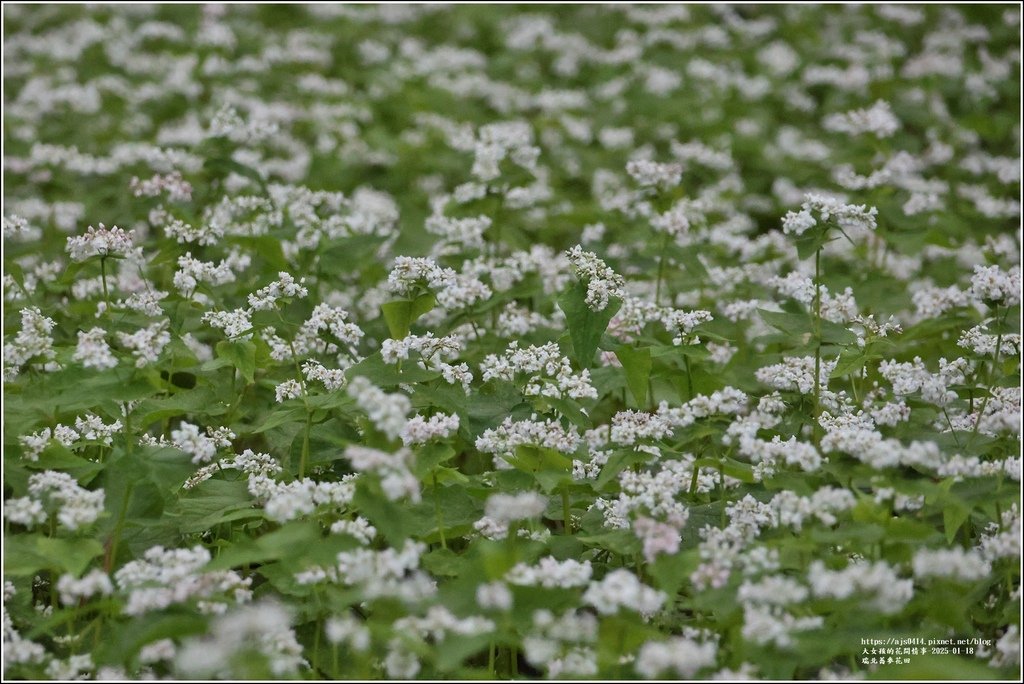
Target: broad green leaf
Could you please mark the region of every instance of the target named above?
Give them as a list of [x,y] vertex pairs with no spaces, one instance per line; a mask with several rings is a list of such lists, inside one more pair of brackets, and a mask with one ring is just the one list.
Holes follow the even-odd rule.
[[412,300],[395,300],[381,305],[381,310],[393,339],[404,339],[409,333],[411,325],[422,315],[434,308],[436,300],[432,293],[425,293]]
[[636,348],[624,345],[614,352],[622,365],[626,375],[627,384],[639,407],[646,407],[648,399],[650,374],[652,365],[651,351],[649,347]]
[[256,363],[256,345],[250,340],[231,341],[226,340],[217,343],[216,348],[217,355],[230,361],[233,366],[237,369],[249,384],[254,382]]
[[380,387],[390,387],[402,384],[409,384],[434,380],[441,376],[437,371],[423,369],[415,362],[410,360],[402,363],[401,367],[385,363],[381,356],[380,352],[376,352],[349,368],[346,372],[346,376],[350,379],[356,376],[364,376]]
[[47,537],[39,534],[4,535],[4,573],[14,576],[29,576],[39,571],[48,569],[60,572],[68,572],[77,577],[83,573],[93,559],[103,554],[104,550],[100,542],[91,538],[64,539]]
[[599,343],[611,319],[621,306],[621,300],[612,297],[602,311],[593,311],[586,304],[587,285],[578,281],[558,298],[558,304],[565,315],[573,350],[574,357],[582,368],[590,368]]

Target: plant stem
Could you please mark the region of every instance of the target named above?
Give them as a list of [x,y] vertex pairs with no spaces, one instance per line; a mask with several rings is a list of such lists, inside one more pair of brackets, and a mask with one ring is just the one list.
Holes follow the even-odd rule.
[[490,643],[488,657],[488,668],[491,679],[496,679],[497,677],[495,670],[496,648],[496,643],[492,640]]
[[129,503],[133,492],[134,482],[131,482],[126,489],[115,528],[110,539],[108,550],[104,564],[104,568],[105,572],[110,573],[116,560],[117,551],[126,516]]
[[820,398],[821,340],[821,279],[820,264],[821,248],[815,251],[815,314],[814,318],[815,328],[815,360],[813,384],[814,390],[813,422],[812,427],[812,438],[816,447],[820,442],[820,428],[819,421],[821,410]]
[[106,256],[100,256],[101,274],[101,278],[104,297],[104,302],[109,310],[109,296],[106,275],[105,263],[106,261]]
[[688,355],[684,354],[683,356],[685,372],[686,372],[687,401],[692,400],[694,395],[692,383],[692,378],[690,364]]
[[438,495],[438,485],[436,467],[432,472],[433,495],[436,519],[438,530],[440,537],[440,541],[442,549],[447,549],[442,511]]
[[971,444],[974,441],[978,433],[981,421],[988,403],[992,395],[991,387],[992,381],[992,375],[998,367],[1002,341],[1002,321],[999,321],[999,317],[998,313],[999,305],[995,303],[994,308],[994,318],[999,326],[997,334],[993,361],[987,378],[987,382],[990,386],[986,395],[982,401],[972,431]]
[[659,255],[659,261],[655,297],[655,305],[660,305],[660,296],[664,274],[665,262],[665,257],[667,249],[669,236],[666,232],[663,238]]
[[312,420],[312,413],[307,407],[307,414],[300,459],[299,470],[298,476],[300,480],[304,478],[309,452],[310,433]]
[[563,489],[561,493],[563,513],[564,534],[571,536],[573,534],[570,507],[569,495],[567,489]]

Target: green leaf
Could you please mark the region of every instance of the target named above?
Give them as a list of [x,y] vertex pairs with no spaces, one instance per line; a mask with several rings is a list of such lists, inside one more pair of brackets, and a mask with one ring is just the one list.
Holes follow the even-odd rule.
[[430,573],[436,577],[444,576],[447,577],[455,577],[461,574],[462,570],[468,565],[468,561],[463,557],[455,553],[451,549],[438,548],[421,557],[421,566]]
[[250,340],[242,340],[238,341],[222,341],[217,343],[216,350],[218,356],[227,360],[239,371],[249,384],[253,383],[256,365],[256,345]]
[[524,445],[518,447],[514,456],[505,459],[517,469],[532,474],[545,492],[550,492],[565,484],[571,482],[571,475],[572,461],[562,453],[552,449]]
[[403,541],[418,532],[429,530],[433,524],[432,518],[419,518],[412,513],[406,504],[389,500],[384,496],[378,484],[361,477],[357,483],[353,506],[373,524],[390,544],[400,547]]
[[615,353],[622,365],[626,375],[627,384],[638,405],[642,407],[647,406],[650,375],[652,366],[651,351],[650,347],[636,348],[623,345]]
[[762,309],[756,309],[765,323],[791,337],[798,337],[805,334],[810,335],[814,329],[813,320],[807,313],[774,312]]
[[829,242],[838,238],[830,238],[828,235],[828,224],[819,224],[819,225],[807,231],[795,239],[798,256],[801,260],[810,258],[820,249]]
[[409,384],[428,381],[436,379],[441,375],[436,371],[423,369],[417,363],[410,361],[404,362],[401,367],[385,363],[379,351],[375,352],[347,370],[346,375],[350,380],[357,375],[366,377],[379,387],[392,387],[401,384]]
[[212,387],[203,386],[192,390],[181,391],[169,397],[162,399],[149,399],[142,402],[136,407],[135,414],[141,416],[138,423],[140,427],[145,427],[157,421],[184,415],[209,416],[221,415],[227,411],[227,407],[221,402],[214,400],[215,393]]
[[674,596],[688,579],[699,563],[699,554],[697,550],[692,550],[670,554],[659,554],[652,563],[648,565],[648,570],[656,582],[658,587],[670,597]]
[[299,556],[305,549],[320,542],[319,524],[312,521],[295,521],[287,524],[276,530],[253,539],[245,538],[221,551],[206,567],[207,570],[222,570],[240,566],[247,563],[261,563]]
[[403,339],[409,334],[411,324],[416,321],[419,317],[433,309],[436,303],[436,298],[431,292],[419,296],[412,300],[395,300],[381,305],[381,310],[393,339]]
[[593,362],[595,353],[609,322],[621,306],[622,300],[612,297],[603,311],[592,311],[586,303],[587,286],[581,282],[577,282],[558,299],[558,305],[565,314],[575,359],[582,368],[590,368]]
[[51,538],[38,534],[24,534],[22,535],[5,535],[4,544],[4,572],[9,575],[18,576],[27,576],[46,569],[62,572],[67,572],[77,576],[81,575],[93,559],[103,554],[103,546],[96,539],[67,539]]
[[177,507],[164,514],[177,518],[179,529],[183,533],[205,532],[218,524],[243,519],[263,517],[262,509],[255,508],[245,480],[230,480],[211,479],[197,485],[193,490],[182,492],[179,496]]
[[627,530],[617,529],[606,531],[596,535],[578,536],[579,540],[585,544],[614,552],[629,557],[641,550],[641,544],[635,534]]
[[305,422],[308,413],[304,407],[293,408],[281,409],[271,411],[260,425],[252,430],[252,434],[258,434],[285,424],[295,422]]
[[435,469],[443,463],[455,456],[455,451],[449,444],[435,443],[430,443],[416,449],[416,455],[414,469],[414,473],[421,479],[428,478]]
[[961,504],[952,497],[945,497],[945,505],[943,509],[943,522],[945,533],[947,543],[952,543],[959,529],[969,517],[971,512],[970,508]]

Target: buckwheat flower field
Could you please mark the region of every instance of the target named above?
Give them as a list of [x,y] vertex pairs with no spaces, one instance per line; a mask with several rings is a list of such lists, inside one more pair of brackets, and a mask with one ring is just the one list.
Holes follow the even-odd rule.
[[93,5],[4,5],[3,314],[3,663],[5,679],[1017,679],[1021,666],[1021,296],[1020,17],[1019,5],[281,5]]

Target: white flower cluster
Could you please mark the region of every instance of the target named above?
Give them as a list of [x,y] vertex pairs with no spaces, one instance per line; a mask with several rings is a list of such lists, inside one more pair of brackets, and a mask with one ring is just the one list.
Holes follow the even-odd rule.
[[585,300],[586,305],[593,311],[603,311],[607,306],[610,298],[622,298],[625,294],[623,277],[615,272],[593,252],[584,251],[581,246],[577,245],[565,253],[575,273],[579,279],[587,283],[587,294]]
[[370,420],[376,428],[391,439],[396,439],[400,437],[407,421],[407,417],[412,408],[411,402],[405,395],[398,393],[388,394],[376,386],[369,380],[361,375],[351,379],[347,388],[348,393],[362,410],[366,412]]
[[599,581],[592,581],[583,596],[584,603],[592,606],[602,615],[616,614],[622,608],[634,611],[645,617],[650,617],[658,611],[669,598],[666,594],[645,585],[629,570],[622,568],[611,571]]
[[294,379],[288,379],[278,384],[275,388],[275,400],[279,403],[302,396],[305,391],[305,383],[299,381]]
[[105,339],[106,331],[98,326],[86,331],[78,331],[78,342],[72,360],[80,363],[87,368],[94,368],[98,370],[108,370],[117,366],[118,362]]
[[566,588],[586,586],[590,580],[592,572],[590,561],[586,560],[581,562],[571,559],[560,561],[551,556],[546,556],[538,561],[536,565],[529,565],[525,563],[518,563],[506,573],[504,580],[511,584],[519,586],[538,586],[546,588]]
[[2,620],[3,654],[3,666],[5,675],[8,668],[15,664],[26,663],[42,663],[47,655],[47,651],[42,645],[22,637],[16,628],[8,612],[7,604],[16,595],[16,589],[10,581],[5,581],[4,586]]
[[688,460],[673,460],[661,462],[658,472],[625,470],[619,474],[620,493],[617,498],[611,501],[601,498],[595,500],[594,507],[603,512],[606,527],[628,528],[630,517],[640,514],[664,521],[679,531],[683,529],[689,517],[689,508],[676,498],[688,489],[693,466],[691,456]]
[[633,666],[637,673],[647,679],[655,679],[669,673],[681,679],[690,679],[700,670],[714,665],[717,655],[717,645],[710,641],[698,641],[685,637],[676,637],[663,642],[653,641],[646,641],[638,652]]
[[788,490],[781,491],[772,498],[770,505],[775,521],[771,524],[788,526],[799,532],[807,519],[813,517],[826,526],[834,525],[838,521],[837,514],[853,508],[857,502],[854,496],[848,489],[826,486],[820,488],[808,497],[802,497]]
[[113,586],[107,573],[100,569],[94,569],[80,578],[70,574],[65,574],[60,577],[57,583],[57,589],[60,595],[61,602],[65,605],[73,605],[81,601],[88,599],[97,594],[107,596],[113,593]]
[[477,438],[475,445],[479,451],[508,458],[514,454],[517,447],[527,445],[552,449],[568,454],[576,451],[580,443],[580,437],[574,426],[565,427],[556,420],[550,419],[538,421],[535,414],[530,420],[514,421],[508,416],[497,428],[485,430],[481,436]]
[[982,536],[978,546],[984,558],[993,563],[1003,558],[1020,558],[1022,545],[1022,520],[1018,504],[1013,504],[1010,508],[1004,511],[999,522],[990,523]]
[[741,603],[779,605],[786,605],[803,602],[809,595],[808,589],[791,577],[783,575],[769,575],[755,582],[750,580],[744,581],[737,591],[737,598]]
[[895,569],[883,561],[872,563],[864,561],[852,563],[842,570],[828,570],[821,560],[811,562],[807,575],[807,579],[814,597],[825,597],[843,600],[856,597],[860,607],[869,607],[884,614],[893,614],[899,612],[913,596],[913,580],[900,579]]
[[192,185],[184,179],[179,171],[173,171],[167,174],[157,174],[147,179],[142,180],[133,176],[129,184],[129,188],[135,197],[156,197],[166,192],[169,200],[173,202],[186,202],[192,199]]
[[52,438],[67,447],[72,446],[81,436],[71,427],[58,424],[53,430],[46,428],[31,434],[20,436],[19,441],[23,449],[23,457],[30,461],[37,461],[39,456],[49,443]]
[[418,288],[425,288],[436,292],[437,303],[446,310],[461,310],[492,297],[492,289],[471,273],[458,273],[450,268],[441,268],[432,258],[399,256],[395,260],[394,265],[388,276],[387,285],[391,292],[401,295],[410,295],[415,293]]
[[364,544],[369,544],[376,536],[377,529],[372,525],[363,517],[358,516],[353,520],[340,520],[333,523],[330,528],[331,534],[346,534],[356,539]]
[[89,226],[87,232],[80,236],[74,236],[67,238],[67,245],[66,249],[73,261],[79,262],[84,261],[94,256],[106,257],[110,256],[119,257],[127,256],[134,246],[135,230],[127,232],[115,226],[109,229],[100,222],[99,229]]
[[929,371],[920,357],[915,357],[912,362],[898,362],[886,359],[879,364],[880,374],[891,383],[893,393],[898,396],[907,396],[919,392],[924,401],[944,407],[958,398],[956,392],[950,389],[950,386],[963,383],[969,368],[969,362],[965,359],[959,358],[949,362],[943,357],[939,362],[939,371],[936,375]]
[[283,271],[278,273],[278,280],[248,295],[249,305],[253,311],[270,310],[275,308],[279,299],[288,298],[304,297],[308,295],[308,289],[304,286],[305,278],[301,278],[297,281],[289,274]]
[[93,491],[83,489],[69,474],[51,470],[29,476],[28,489],[30,496],[18,498],[8,498],[4,506],[5,520],[31,528],[46,521],[49,515],[55,514],[57,522],[69,530],[74,531],[85,527],[96,521],[103,512],[105,499],[104,490],[100,489]]
[[883,100],[878,100],[869,108],[854,110],[840,114],[830,114],[824,118],[823,123],[825,130],[856,135],[868,133],[878,138],[889,138],[900,128],[900,122],[893,113],[890,104]]
[[460,420],[457,414],[448,415],[442,413],[425,418],[418,414],[407,421],[401,432],[401,438],[404,445],[409,446],[423,444],[431,440],[447,438],[455,434],[459,428]]
[[484,610],[490,610],[507,611],[513,606],[513,597],[511,592],[505,583],[500,581],[492,581],[494,582],[483,583],[478,586],[476,592],[476,600],[478,607]]
[[705,310],[694,310],[690,311],[678,309],[666,309],[661,317],[661,321],[669,332],[674,334],[672,341],[673,345],[692,344],[700,343],[700,338],[692,335],[695,328],[699,325],[713,320],[712,314]]
[[179,267],[174,274],[172,282],[182,297],[193,297],[199,284],[204,283],[210,286],[217,286],[234,282],[236,277],[231,261],[223,260],[218,264],[211,262],[204,262],[192,257],[191,252],[188,252],[184,255],[179,257],[177,262]]
[[92,414],[87,414],[83,417],[79,416],[75,421],[75,428],[58,423],[53,430],[49,428],[44,428],[36,433],[19,437],[19,441],[24,449],[24,456],[27,460],[36,461],[51,439],[55,440],[66,447],[74,447],[81,441],[99,443],[109,447],[112,443],[113,436],[122,429],[122,423],[117,420],[110,424],[104,424],[100,418]]
[[587,645],[596,642],[598,635],[598,619],[593,615],[585,612],[569,610],[558,616],[546,609],[533,612],[531,630],[523,639],[524,654],[528,662],[536,667],[546,668],[548,677],[554,678],[564,674],[585,677],[597,674],[596,652]]
[[116,333],[120,344],[131,351],[136,360],[135,367],[141,368],[156,362],[163,350],[172,339],[167,329],[170,321],[164,319],[129,334],[121,332]]
[[[821,299],[821,315],[823,319],[834,323],[847,324],[859,318],[859,310],[851,288],[847,287],[843,292],[833,295],[827,286],[822,285],[820,289]],[[816,290],[813,280],[793,270],[784,277],[774,276],[768,281],[769,286],[774,288],[783,295],[809,306],[813,303],[816,296]],[[880,333],[883,329],[876,326],[876,330]]]
[[1003,306],[1013,306],[1021,303],[1021,297],[1022,283],[1020,266],[1014,266],[1008,270],[1001,269],[998,265],[989,266],[975,265],[969,292],[972,298],[987,305],[996,304]]
[[159,208],[150,212],[149,221],[155,227],[163,223],[164,234],[169,238],[176,240],[180,244],[195,243],[201,246],[218,244],[224,236],[224,228],[218,224],[202,223],[196,227],[180,219],[174,218]]
[[173,446],[190,455],[193,463],[208,463],[213,459],[219,449],[229,449],[232,444],[231,440],[236,439],[236,434],[227,427],[215,428],[208,426],[205,435],[201,434],[199,426],[182,421],[178,428],[170,433],[171,441]]
[[346,447],[345,456],[357,472],[375,472],[380,478],[381,486],[386,497],[393,501],[405,496],[417,503],[420,499],[419,481],[410,470],[414,459],[412,451],[403,447],[394,453],[390,453],[359,445],[352,444]]
[[820,616],[812,616],[796,617],[776,606],[756,605],[744,605],[744,625],[741,633],[745,639],[758,644],[772,644],[779,648],[788,648],[793,644],[792,633],[818,629],[824,624],[824,618]]
[[302,656],[303,648],[290,626],[291,617],[287,609],[271,600],[239,607],[217,617],[205,636],[186,639],[175,657],[174,666],[183,678],[192,679],[210,678],[219,679],[231,677],[231,663],[243,655],[265,658],[272,674],[281,679],[293,674],[308,664]]
[[38,227],[31,225],[26,218],[16,215],[11,215],[2,217],[2,234],[4,239],[16,240],[26,242],[31,242],[37,240],[42,236],[42,232]]
[[[504,539],[508,535],[510,523],[520,520],[527,520],[541,515],[546,509],[547,499],[541,495],[534,492],[522,492],[517,494],[493,494],[489,496],[485,505],[485,515],[474,523],[474,528],[484,536],[490,539]],[[525,530],[520,530],[521,535]]]
[[319,362],[311,359],[304,362],[301,368],[306,380],[312,382],[318,382],[322,383],[327,391],[332,392],[336,391],[342,388],[348,383],[343,369],[329,369]]
[[483,234],[492,225],[492,220],[484,214],[474,217],[456,218],[450,217],[436,213],[427,218],[425,225],[427,232],[443,238],[435,247],[435,253],[448,251],[443,245],[450,245],[452,251],[459,251],[480,249],[484,246]]
[[370,600],[383,597],[396,598],[408,603],[415,603],[436,593],[436,586],[426,573],[419,570],[420,556],[427,550],[424,544],[407,540],[401,549],[389,548],[379,551],[359,549],[339,553],[337,559],[336,577],[343,585],[359,587],[365,598]]
[[371,636],[369,630],[363,623],[353,616],[347,615],[340,617],[331,617],[325,623],[325,635],[331,644],[345,644],[355,652],[364,652],[369,649],[371,642]]
[[[973,327],[962,332],[957,342],[958,346],[968,349],[979,355],[986,356],[995,356],[998,336],[994,334],[988,334],[988,322]],[[1008,333],[1003,335],[999,345],[999,356],[1021,355],[1021,336],[1016,333]]]
[[570,360],[562,354],[557,344],[553,342],[520,350],[518,340],[513,340],[503,355],[488,354],[481,364],[482,379],[485,383],[493,378],[513,382],[519,374],[527,376],[523,390],[525,396],[580,399],[597,398],[597,392],[591,383],[589,370],[585,369],[578,373],[573,372]]
[[269,480],[271,476],[281,472],[282,468],[270,454],[254,452],[247,448],[243,453],[228,459],[224,459],[198,469],[194,475],[182,485],[184,489],[191,489],[208,479],[221,470],[238,470],[250,476],[250,492],[254,489],[252,481],[254,477],[262,482]]
[[507,157],[519,166],[529,171],[534,170],[541,150],[533,145],[533,131],[529,123],[522,121],[501,121],[480,126],[476,141],[473,145],[474,161],[471,172],[474,177],[483,182],[497,180],[501,175],[499,163]]
[[236,309],[229,311],[208,311],[203,314],[202,321],[216,328],[223,330],[226,336],[233,339],[248,339],[251,335],[252,326],[251,313],[248,309]]
[[143,553],[142,558],[128,562],[115,573],[115,581],[120,592],[128,592],[128,598],[123,610],[125,614],[135,616],[196,600],[201,611],[208,613],[220,613],[227,609],[230,603],[244,603],[251,599],[251,578],[244,578],[233,570],[203,571],[213,557],[207,549],[198,545],[190,549],[166,549],[161,546],[152,547]]
[[492,620],[477,616],[471,616],[464,618],[458,618],[444,606],[431,606],[423,617],[409,616],[396,620],[392,625],[392,629],[397,633],[407,636],[414,635],[424,641],[429,638],[438,643],[451,635],[456,635],[465,637],[473,635],[484,634],[494,631],[496,625]]
[[355,493],[354,475],[345,476],[341,481],[329,482],[318,482],[308,478],[286,482],[276,482],[266,475],[258,473],[249,473],[248,490],[258,501],[262,501],[265,513],[268,518],[280,523],[300,518],[316,511],[318,507],[327,506],[337,509],[347,507],[351,502]]
[[455,358],[463,351],[464,343],[458,335],[436,337],[429,332],[421,336],[411,334],[400,340],[390,339],[383,341],[381,349],[382,357],[386,363],[395,364],[408,359],[411,352],[418,353],[421,357],[418,363],[422,368],[438,371],[449,384],[460,384],[467,393],[474,376],[465,362],[457,365],[447,363],[447,361]]
[[46,370],[54,370],[53,361],[56,355],[53,349],[52,332],[56,325],[55,320],[44,316],[36,306],[20,310],[21,328],[12,342],[6,343],[3,350],[3,377],[6,382],[13,381],[18,375],[22,366],[33,360],[40,364]]
[[495,333],[502,338],[515,338],[522,337],[535,330],[542,328],[556,329],[559,325],[557,315],[547,316],[531,311],[525,307],[519,306],[514,302],[509,302],[499,314],[497,319]]
[[[290,342],[277,336],[274,328],[265,329],[263,336],[271,349],[270,354],[271,358],[277,361],[287,361],[317,353],[322,354],[338,354],[338,362],[343,368],[360,359],[355,348],[365,334],[358,325],[348,321],[349,313],[343,309],[321,303],[316,305],[309,318],[300,327]],[[345,353],[339,353],[338,342],[348,347]],[[333,339],[327,337],[324,333],[331,335]]]
[[145,315],[154,317],[162,315],[163,311],[159,302],[168,296],[167,292],[159,290],[148,290],[143,292],[136,292],[131,294],[125,299],[119,299],[113,306],[116,308],[127,309],[141,313]]
[[[760,382],[774,389],[786,391],[795,391],[805,395],[811,394],[814,388],[815,357],[811,356],[803,357],[785,357],[782,363],[763,366],[755,370],[755,378]],[[838,362],[838,358],[830,360],[821,359],[820,363],[819,382],[823,395],[826,390],[829,378]]]
[[974,549],[965,549],[956,547],[948,549],[920,549],[914,554],[912,565],[914,577],[920,580],[935,577],[945,577],[966,582],[977,580],[987,577],[992,571],[991,565],[985,558],[981,551]]
[[[819,220],[823,223],[834,221],[842,230],[875,230],[876,224],[877,208],[863,205],[846,204],[833,197],[817,194],[807,194],[799,212],[788,211],[782,222],[784,233],[800,235],[817,225]],[[819,216],[816,220],[815,213]]]
[[678,163],[660,163],[649,160],[637,159],[628,162],[626,166],[627,173],[642,187],[660,187],[664,189],[668,189],[679,184],[682,177],[682,166]]
[[643,544],[643,556],[649,563],[654,562],[657,556],[661,554],[672,555],[678,551],[682,540],[680,530],[671,524],[663,523],[644,516],[638,516],[633,523],[633,531]]

